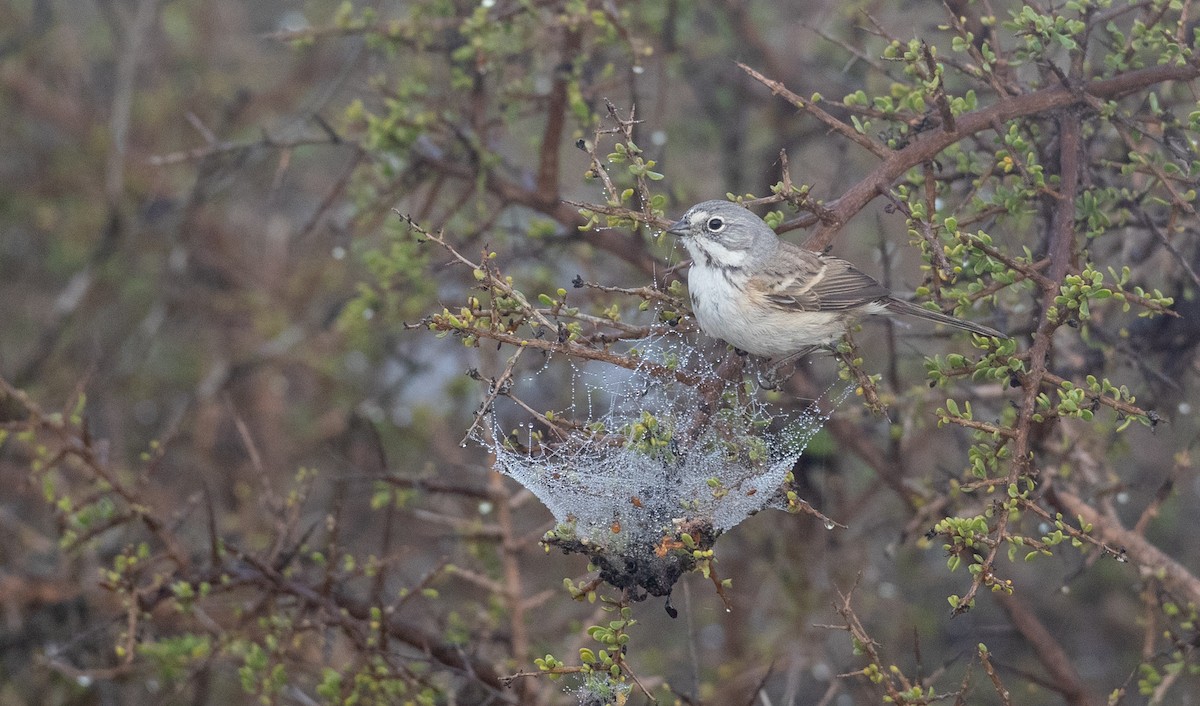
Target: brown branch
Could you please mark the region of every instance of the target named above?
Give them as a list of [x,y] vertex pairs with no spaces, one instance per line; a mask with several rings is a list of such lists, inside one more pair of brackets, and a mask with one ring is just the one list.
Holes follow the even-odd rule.
[[1093,532],[1108,544],[1123,548],[1126,557],[1138,566],[1143,577],[1158,579],[1167,588],[1183,600],[1200,605],[1200,580],[1193,573],[1145,539],[1122,525],[1117,518],[1103,514],[1079,497],[1068,491],[1053,486],[1047,493],[1048,500],[1061,509],[1064,515],[1077,516],[1093,527]]
[[[1083,387],[1086,396],[1100,404],[1106,406],[1123,414],[1136,417],[1150,417],[1152,413],[1139,407],[1103,394],[1097,394]],[[1045,370],[1042,374],[1043,384],[1060,389],[1067,380]]]
[[568,29],[563,38],[563,44],[560,54],[560,65],[548,98],[548,104],[546,110],[547,119],[540,147],[537,181],[537,189],[540,195],[550,203],[558,202],[559,184],[559,155],[565,123],[569,84],[571,71],[571,62],[578,53],[581,43],[581,33],[577,30]]
[[[844,626],[823,626],[828,628],[845,630],[856,640],[856,647],[868,660],[871,665],[882,666],[884,663],[878,650],[878,644],[867,632],[852,607],[851,602],[854,591],[857,587],[858,578],[848,592],[837,591],[841,602],[834,604],[834,609],[843,618]],[[896,684],[897,673],[882,669],[883,679],[879,683],[882,689],[893,702],[899,703],[903,702]],[[863,670],[847,674],[838,674],[840,678],[864,674]]]
[[[511,658],[518,664],[527,664],[530,660],[531,645],[526,616],[520,559],[522,551],[516,536],[511,504],[506,501],[496,503],[497,525],[501,533],[499,551],[503,577],[503,589],[499,594],[507,608],[510,633]],[[506,492],[501,472],[494,465],[488,476],[488,487],[497,496],[504,496]],[[537,682],[525,681],[517,687],[520,702],[526,703],[533,697]]]
[[410,216],[393,208],[394,213],[405,221],[409,227],[425,238],[439,245],[446,250],[460,263],[475,270],[482,270],[489,286],[517,302],[530,320],[534,323],[552,330],[556,327],[545,315],[530,305],[523,294],[514,288],[509,281],[498,276],[493,270],[485,252],[480,262],[476,263],[463,255],[447,240],[442,230],[435,234],[421,226]]
[[[546,201],[536,188],[526,188],[518,180],[505,177],[492,168],[484,176],[485,189],[503,203],[521,205],[548,216],[569,229],[576,229],[586,223],[574,205],[563,201]],[[657,261],[646,253],[638,240],[616,230],[609,229],[572,233],[576,237],[584,239],[590,244],[615,255],[647,273],[654,273],[658,267]],[[476,167],[456,162],[432,150],[413,150],[423,164],[439,172],[468,183],[474,183],[479,175]]]
[[576,288],[586,288],[608,293],[613,293],[639,297],[646,300],[658,301],[673,307],[678,307],[683,303],[679,299],[666,293],[650,287],[627,288],[607,285],[585,281],[578,277],[572,285]]
[[857,385],[856,394],[861,394],[865,405],[872,413],[886,417],[887,410],[886,406],[879,397],[877,387],[871,377],[856,361],[861,361],[862,357],[851,335],[848,331],[843,338],[843,343],[846,347],[844,353],[840,346],[834,354],[848,370]]
[[1075,200],[1079,182],[1079,159],[1081,147],[1081,124],[1078,116],[1067,114],[1060,119],[1059,151],[1060,196],[1055,204],[1048,256],[1050,264],[1047,276],[1039,282],[1042,290],[1043,310],[1029,355],[1029,372],[1022,381],[1023,397],[1016,426],[1018,433],[1008,483],[1016,483],[1019,475],[1029,473],[1031,430],[1042,380],[1047,372],[1047,362],[1054,331],[1061,325],[1047,315],[1059,290],[1059,285],[1070,268],[1074,245]]
[[927,74],[926,78],[931,79],[937,75],[938,81],[934,96],[934,100],[939,112],[942,122],[942,129],[953,133],[956,129],[955,120],[945,91],[944,78],[937,74],[938,64],[929,45],[922,41],[921,48]]
[[[673,223],[670,219],[651,216],[641,211],[617,205],[584,203],[565,199],[562,203],[591,211],[597,214],[629,219],[646,224],[651,227],[664,230]],[[605,186],[607,190],[615,187]]]
[[1188,260],[1172,242],[1165,233],[1143,209],[1139,213],[1143,223],[1159,240],[1175,260],[1187,273],[1194,284],[1200,288],[1200,277],[1190,264]]
[[[1017,118],[1043,114],[1087,102],[1087,96],[1103,99],[1115,99],[1149,86],[1171,80],[1190,80],[1200,76],[1200,67],[1191,64],[1182,66],[1157,66],[1131,71],[1109,78],[1092,81],[1076,89],[1057,86],[1003,99],[992,106],[958,116],[955,131],[942,129],[922,134],[920,139],[899,150],[890,153],[882,163],[835,201],[828,204],[835,219],[832,223],[820,225],[805,244],[813,251],[824,251],[848,221],[908,170],[935,157],[948,147],[965,138],[989,128],[993,121],[1003,122]],[[783,223],[777,231],[786,232],[812,222],[811,216]]]
[[[1030,278],[1025,273],[1017,271],[1014,275],[1011,283],[998,280],[994,280],[985,287],[966,296],[966,301],[973,303],[993,295],[1013,285]],[[1029,266],[1032,272],[1039,272],[1049,266],[1049,260],[1044,258]],[[947,312],[943,309],[944,313],[953,313]]]
[[[474,335],[510,345],[540,350],[550,353],[561,353],[574,358],[604,362],[631,370],[642,370],[655,377],[664,380],[673,380],[695,388],[704,384],[703,378],[682,370],[672,369],[664,365],[635,357],[624,356],[604,350],[591,348],[568,341],[561,342],[537,338],[526,338],[502,331],[478,328],[464,330]],[[452,327],[447,326],[436,330],[458,331]],[[410,328],[425,328],[425,324],[413,324]]]
[[1003,684],[995,668],[990,659],[989,653],[981,647],[978,651],[982,667],[992,683],[994,689],[1000,698],[1004,706],[1011,706],[1010,694],[1007,688]]
[[196,161],[223,154],[265,148],[285,150],[299,147],[329,145],[335,146],[352,145],[357,149],[361,149],[358,145],[342,139],[334,140],[327,134],[320,137],[307,137],[284,140],[277,140],[264,133],[260,140],[241,142],[223,141],[211,143],[190,149],[159,155],[153,155],[146,159],[147,164],[157,167],[173,165]]
[[813,103],[787,89],[781,82],[770,79],[741,62],[737,62],[737,66],[768,88],[774,94],[782,97],[798,109],[810,113],[833,131],[858,144],[882,159],[888,160],[894,153],[886,146],[857,131],[851,126],[831,115]]
[[884,195],[896,209],[903,213],[925,244],[925,250],[929,255],[932,269],[929,279],[933,296],[936,301],[941,301],[941,286],[943,282],[951,282],[954,277],[954,269],[948,261],[945,250],[934,231],[932,219],[936,212],[935,205],[937,196],[935,181],[931,164],[927,163],[923,165],[925,175],[926,216],[922,218],[915,218],[907,203],[899,199],[892,190],[888,190]]
[[[923,494],[917,486],[906,481],[904,464],[886,454],[863,433],[861,427],[853,421],[835,416],[827,422],[826,428],[841,447],[856,455],[894,492],[904,501],[910,510],[915,512],[931,503],[932,499]],[[788,389],[799,399],[817,399],[821,393],[821,389],[806,370],[788,379]]]
[[[1171,196],[1171,201],[1174,207],[1192,216],[1196,214],[1194,207],[1180,194],[1173,184],[1171,178],[1156,164],[1151,160],[1147,159],[1143,164],[1163,186]],[[1138,152],[1138,147],[1128,127],[1118,120],[1113,120],[1112,125],[1121,137],[1130,153]]]
[[178,568],[185,570],[191,566],[190,555],[181,544],[177,536],[168,530],[164,521],[147,503],[136,488],[124,481],[122,475],[108,465],[83,431],[68,421],[64,415],[49,415],[23,391],[16,387],[0,376],[0,399],[7,397],[15,401],[29,417],[20,423],[25,429],[44,432],[55,438],[59,448],[58,454],[43,467],[50,468],[61,463],[68,457],[74,457],[86,468],[93,482],[103,483],[128,506],[131,515],[137,518],[150,533],[162,543],[164,550]]
[[108,152],[105,167],[105,191],[110,207],[116,207],[124,192],[126,168],[125,160],[128,147],[138,63],[142,58],[143,48],[154,26],[159,3],[155,0],[140,0],[125,34],[126,45],[121,52],[117,62],[117,67],[109,127],[112,143]]
[[424,478],[411,478],[394,475],[387,475],[376,479],[379,481],[395,487],[415,490],[425,492],[460,496],[473,499],[494,501],[499,499],[490,488],[465,486],[443,481]]
[[[827,32],[816,25],[801,22],[799,26],[816,34],[826,41],[839,47],[860,61],[868,65],[880,74],[886,78],[890,75],[887,67],[877,59],[877,57],[864,51],[860,48]],[[773,71],[767,66],[770,75],[785,75],[782,73]]]
[[[1059,118],[1059,172],[1061,180],[1060,194],[1055,203],[1048,256],[1050,264],[1046,279],[1041,282],[1042,298],[1042,312],[1029,354],[1028,373],[1022,377],[1022,398],[1016,423],[1012,458],[1007,479],[1009,485],[1017,483],[1020,477],[1033,475],[1031,443],[1038,396],[1044,376],[1054,333],[1061,324],[1057,318],[1051,319],[1048,313],[1059,290],[1059,285],[1070,267],[1074,246],[1075,198],[1078,192],[1081,145],[1081,122],[1078,115],[1067,113]],[[987,577],[992,576],[992,568],[1002,542],[996,540],[982,563],[982,570],[975,574],[969,589],[955,608],[955,614],[970,609],[975,596]],[[998,539],[1006,537],[1010,513],[1001,513],[991,534]]]
[[1017,432],[1010,428],[976,420],[964,418],[959,416],[948,415],[944,419],[948,422],[962,427],[1005,438],[1017,438]]
[[346,169],[319,204],[307,221],[296,232],[295,239],[299,240],[304,238],[314,231],[322,218],[338,204],[343,201],[344,195],[354,176],[358,173],[359,167],[366,156],[366,151],[356,149]]
[[1150,502],[1146,505],[1134,526],[1133,531],[1137,534],[1143,536],[1147,527],[1159,514],[1163,504],[1171,497],[1179,481],[1185,477],[1184,473],[1192,469],[1190,454],[1186,453],[1178,453],[1170,473],[1159,486]]
[[1021,599],[1003,592],[997,592],[995,598],[1010,620],[1036,654],[1039,662],[1049,673],[1051,678],[1047,683],[1049,687],[1060,693],[1070,706],[1098,706],[1101,702],[1090,694],[1078,671],[1059,642],[1028,605]]
[[[547,340],[543,338],[526,338],[506,330],[473,326],[460,327],[436,315],[416,324],[405,324],[406,328],[431,328],[438,331],[463,333],[468,332],[480,338],[486,338],[517,347],[537,349],[547,352],[561,352],[576,358],[601,361],[632,370],[642,370],[662,380],[672,380],[693,387],[707,389],[714,383],[705,381],[699,376],[658,363],[632,356],[625,356],[579,344],[568,339],[558,340]],[[477,264],[459,253],[446,239],[443,233],[435,234],[422,227],[410,217],[395,211],[415,231],[444,248],[461,264],[484,272],[486,284],[517,302],[529,322],[544,331],[556,331],[558,327],[539,310],[531,306],[522,294],[505,279],[497,275],[486,260]]]
[[1031,279],[1043,290],[1059,287],[1058,283],[1041,274],[1040,270],[1045,268],[1049,263],[1049,259],[1039,261],[1035,263],[1027,263],[1010,256],[991,245],[984,243],[982,239],[972,234],[960,232],[958,236],[959,241],[972,248],[977,249],[1019,274],[1022,278]]
[[[477,429],[483,425],[491,410],[497,397],[511,389],[513,373],[520,358],[525,349],[521,347],[508,360],[500,374],[488,380],[488,391],[476,409],[473,421],[464,434],[461,443],[465,443]],[[482,377],[469,373],[471,377],[482,380]]]
[[[1053,516],[1044,508],[1036,502],[1032,500],[1025,499],[1020,502],[1021,509],[1030,512],[1043,520],[1049,525],[1054,525],[1065,534],[1082,543],[1092,544],[1105,554],[1119,561],[1125,561],[1124,552],[1109,546],[1081,529],[1073,527],[1069,522],[1062,521],[1058,515]],[[1024,542],[1033,549],[1043,550],[1049,548],[1045,544],[1030,537],[1025,537]]]
[[86,264],[72,276],[54,301],[53,308],[45,321],[36,346],[29,354],[25,362],[18,365],[12,379],[15,387],[23,387],[32,383],[45,367],[53,362],[52,354],[81,308],[86,302],[97,280],[96,274],[119,252],[118,247],[125,230],[125,220],[121,214],[121,208],[110,204],[104,226]]
[[[416,40],[408,38],[420,32],[441,31],[457,28],[461,20],[454,18],[438,18],[422,17],[420,29],[410,23],[400,23],[392,20],[370,24],[355,21],[345,25],[333,25],[284,30],[258,34],[259,38],[282,42],[312,42],[325,39],[371,35],[380,35],[392,41],[403,40],[407,43],[417,44]],[[420,44],[427,48],[435,48],[442,45],[422,40]]]
[[[352,637],[359,627],[349,619],[365,624],[372,620],[371,610],[375,604],[348,597],[336,591],[326,595],[303,583],[289,578],[250,555],[230,547],[232,553],[243,562],[239,567],[225,566],[223,571],[217,571],[212,583],[221,584],[219,577],[223,576],[249,583],[263,584],[280,593],[292,596],[313,606],[324,609],[324,618]],[[469,654],[458,645],[444,642],[441,637],[414,624],[391,617],[381,626],[390,637],[422,651],[441,664],[463,672],[475,680],[499,692],[503,692],[505,686],[493,665]],[[501,702],[508,702],[503,693],[498,693]]]

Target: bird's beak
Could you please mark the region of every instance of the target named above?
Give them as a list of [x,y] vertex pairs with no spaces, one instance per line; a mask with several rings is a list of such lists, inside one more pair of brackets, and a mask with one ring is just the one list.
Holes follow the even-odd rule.
[[678,237],[683,237],[689,235],[690,231],[690,224],[682,218],[673,223],[665,232]]

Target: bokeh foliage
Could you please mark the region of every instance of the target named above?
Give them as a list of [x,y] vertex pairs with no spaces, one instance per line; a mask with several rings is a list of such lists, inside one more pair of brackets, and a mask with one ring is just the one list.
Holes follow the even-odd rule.
[[[526,703],[747,703],[763,693],[775,703],[1171,703],[1196,689],[1198,480],[1192,460],[1200,250],[1195,231],[1198,129],[1194,9],[1188,0],[1034,3],[607,2],[584,0],[433,0],[388,4],[28,0],[0,9],[11,31],[0,45],[0,105],[10,118],[0,201],[0,402],[3,546],[0,592],[6,611],[0,702]],[[579,557],[543,552],[550,516],[466,439],[498,396],[525,404],[539,434],[595,420],[563,418],[576,360],[634,367],[620,342],[665,334],[704,345],[687,313],[682,256],[657,231],[692,202],[725,194],[754,208],[787,237],[852,258],[900,293],[1010,332],[1007,342],[948,335],[923,325],[866,324],[834,359],[818,355],[765,399],[799,409],[840,376],[859,387],[794,468],[783,494],[797,510],[801,499],[849,528],[829,531],[814,517],[764,512],[714,543],[683,530],[662,544],[695,560],[672,596],[679,618],[606,587]],[[755,380],[753,362],[729,355],[730,381]],[[695,384],[681,370],[662,384]]]

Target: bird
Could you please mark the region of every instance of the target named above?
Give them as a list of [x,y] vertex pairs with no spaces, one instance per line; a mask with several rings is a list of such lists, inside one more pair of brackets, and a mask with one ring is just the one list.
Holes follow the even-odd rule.
[[820,347],[833,346],[854,322],[866,315],[907,315],[949,325],[988,337],[1007,338],[1005,334],[988,327],[925,308],[894,296],[886,287],[844,259],[808,250],[780,239],[766,222],[739,204],[712,199],[693,206],[665,231],[679,237],[693,260],[688,275],[688,288],[694,316],[704,334],[721,340],[746,353],[772,360],[791,359]]

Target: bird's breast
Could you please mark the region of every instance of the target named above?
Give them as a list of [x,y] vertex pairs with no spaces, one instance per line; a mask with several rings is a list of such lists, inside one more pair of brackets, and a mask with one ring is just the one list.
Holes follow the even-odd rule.
[[697,322],[706,335],[724,340],[738,348],[754,353],[757,348],[751,332],[745,326],[757,318],[752,301],[748,297],[746,284],[749,276],[739,268],[723,268],[694,263],[689,272],[688,283],[693,312]]
[[688,274],[688,286],[694,317],[705,335],[723,340],[739,349],[761,357],[780,358],[812,345],[825,345],[836,339],[844,329],[844,317],[838,312],[787,310],[767,301],[764,288],[748,286],[750,275],[744,268],[712,267],[695,260]]

